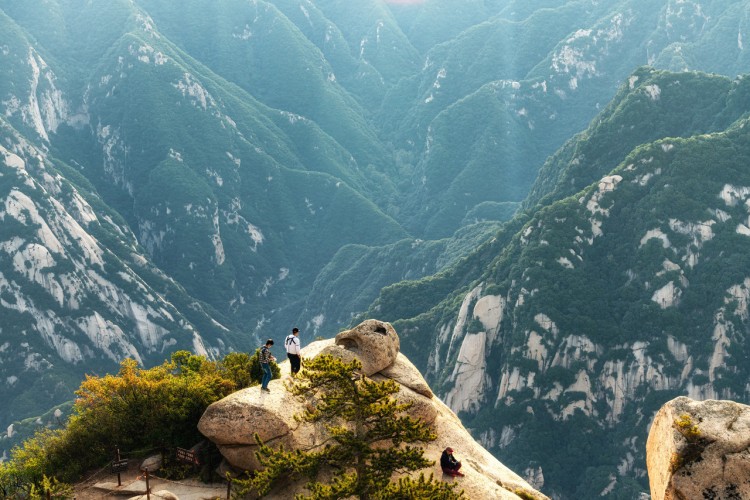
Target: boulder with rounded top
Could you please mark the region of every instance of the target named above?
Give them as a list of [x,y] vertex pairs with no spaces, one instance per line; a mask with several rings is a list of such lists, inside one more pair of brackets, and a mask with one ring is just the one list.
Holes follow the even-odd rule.
[[363,374],[370,376],[390,366],[395,362],[400,349],[400,343],[397,333],[390,323],[370,319],[363,322],[354,328],[340,333],[335,338],[336,345],[352,352],[361,361]]
[[696,401],[686,397],[678,397],[664,405],[657,413],[651,426],[646,446],[647,464],[652,500],[666,500],[682,498],[750,498],[750,407],[736,402],[712,400]]

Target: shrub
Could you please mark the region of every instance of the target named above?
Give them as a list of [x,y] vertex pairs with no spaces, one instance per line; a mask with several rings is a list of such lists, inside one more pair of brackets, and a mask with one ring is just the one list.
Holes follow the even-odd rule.
[[[197,429],[197,423],[208,405],[261,378],[252,374],[260,371],[257,352],[252,356],[242,353],[230,353],[222,361],[213,361],[186,351],[178,351],[161,365],[148,369],[139,368],[135,359],[123,360],[118,374],[101,377],[88,376],[77,391],[71,417],[63,429],[41,431],[11,451],[11,459],[6,463],[0,463],[0,497],[5,498],[19,493],[26,497],[46,486],[61,492],[66,486],[57,480],[75,481],[88,469],[106,463],[118,448],[125,453],[164,446],[190,446],[203,439]],[[273,377],[278,378],[280,369],[272,362]]]

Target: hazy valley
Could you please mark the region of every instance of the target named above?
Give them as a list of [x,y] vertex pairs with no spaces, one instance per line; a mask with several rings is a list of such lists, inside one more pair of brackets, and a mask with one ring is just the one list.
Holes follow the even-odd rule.
[[85,373],[110,373],[125,356],[152,367],[180,348],[214,357],[232,350],[248,351],[268,336],[280,339],[297,324],[307,340],[330,336],[368,316],[393,323],[401,337],[401,348],[484,447],[550,498],[637,498],[648,490],[643,452],[647,428],[658,407],[676,395],[748,401],[748,302],[750,298],[750,142],[747,129],[750,106],[748,2],[492,0],[474,1],[195,0],[181,4],[164,0],[48,0],[40,4],[0,0],[0,399],[0,428],[9,428],[1,450],[36,426],[36,417],[71,399]]

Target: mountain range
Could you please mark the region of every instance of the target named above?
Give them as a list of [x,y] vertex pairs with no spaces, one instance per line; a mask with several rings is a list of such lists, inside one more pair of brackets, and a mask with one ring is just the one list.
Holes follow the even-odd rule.
[[749,106],[747,78],[747,2],[668,0],[486,0],[456,1],[217,0],[46,0],[40,3],[0,0],[0,278],[0,371],[0,426],[35,416],[69,399],[85,373],[111,372],[125,355],[152,366],[182,347],[205,354],[254,349],[261,338],[280,337],[297,324],[306,336],[331,335],[365,315],[395,323],[404,351],[486,447],[552,498],[633,498],[647,490],[642,447],[652,412],[673,395],[746,399],[747,272],[748,194],[745,130]]
[[[747,400],[750,390],[747,380],[750,284],[750,172],[748,168],[748,80],[693,73],[673,73],[643,68],[634,73],[615,98],[588,129],[571,140],[544,165],[536,191],[549,203],[525,211],[459,264],[428,279],[397,284],[385,288],[370,313],[394,322],[402,332],[402,350],[422,356],[416,363],[426,368],[447,402],[488,448],[504,461],[564,498],[588,498],[597,493],[614,498],[634,498],[647,489],[644,441],[652,415],[664,401],[684,393],[696,399]],[[573,193],[576,180],[591,175],[600,179]],[[654,126],[646,130],[632,128],[634,119]],[[432,297],[412,306],[406,297]]]

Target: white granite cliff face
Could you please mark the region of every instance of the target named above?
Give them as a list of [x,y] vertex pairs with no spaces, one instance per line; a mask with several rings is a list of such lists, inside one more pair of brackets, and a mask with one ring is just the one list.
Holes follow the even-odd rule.
[[[637,411],[644,394],[662,390],[681,391],[695,399],[738,398],[727,389],[716,390],[714,383],[727,376],[727,364],[733,344],[744,341],[749,315],[750,277],[715,293],[724,298],[720,307],[713,311],[712,354],[708,357],[669,333],[665,333],[666,349],[654,349],[651,341],[637,338],[612,346],[574,329],[558,327],[556,314],[533,300],[539,290],[528,271],[500,292],[486,293],[487,283],[481,283],[468,292],[454,317],[437,325],[438,334],[429,360],[428,373],[443,382],[437,389],[452,410],[473,413],[490,405],[500,411],[506,406],[517,404],[516,395],[521,392],[538,401],[545,401],[553,419],[566,420],[578,411],[604,426],[617,426],[629,412]],[[715,197],[717,208],[709,212],[712,218],[696,223],[669,218],[662,226],[647,230],[633,242],[636,248],[657,244],[672,253],[654,273],[647,275],[634,268],[625,272],[628,280],[640,280],[655,304],[665,311],[679,307],[684,291],[691,287],[685,273],[702,262],[704,246],[713,239],[721,225],[728,224],[732,229],[737,223],[721,208],[744,207],[750,215],[750,188],[726,185]],[[610,216],[615,198],[605,198],[626,182],[645,186],[662,172],[644,169],[645,161],[627,166],[621,175],[608,176],[578,201],[588,218],[588,225],[576,224],[572,239],[556,246],[567,249],[556,261],[565,273],[585,260],[586,250],[596,239],[605,237],[603,220]],[[482,430],[481,441],[494,450],[505,448],[517,438],[518,428],[507,426]],[[532,221],[519,235],[520,245],[548,245],[543,235],[550,224],[566,224],[565,220],[542,220]],[[633,454],[644,448],[640,437],[634,436],[613,475],[644,476],[645,470],[634,470]],[[553,370],[565,369],[566,377],[543,387],[537,382]],[[544,472],[531,468],[525,478],[538,487],[542,487]],[[500,356],[513,360],[488,373],[488,366]],[[533,318],[520,326],[518,317]],[[639,421],[645,425],[649,416],[639,415]]]
[[13,121],[18,120],[31,130],[45,143],[49,143],[50,135],[55,133],[61,124],[67,124],[77,128],[89,120],[84,111],[73,112],[70,102],[58,87],[58,78],[38,52],[33,48],[29,46],[25,54],[13,54],[18,60],[23,59],[23,63],[16,65],[14,71],[22,71],[27,78],[24,82],[25,86],[14,88],[14,92],[4,96],[0,107],[7,118]]
[[[445,395],[445,401],[454,411],[477,410],[477,406],[489,383],[486,376],[486,363],[485,354],[487,346],[496,340],[498,326],[505,307],[505,301],[500,296],[484,296],[480,298],[481,287],[479,287],[467,295],[462,306],[451,338],[448,356],[452,356],[451,349],[457,341],[466,325],[468,320],[475,318],[481,322],[483,330],[473,333],[467,333],[461,342],[451,379],[454,383],[452,389]],[[467,395],[474,395],[474,398],[467,399]],[[473,303],[470,316],[469,309]]]
[[[487,353],[494,347],[487,339],[492,337],[498,340],[503,333],[496,330],[457,334],[458,353],[454,361],[452,373],[446,384],[446,402],[453,411],[473,411],[489,403],[500,410],[507,402],[511,391],[532,390],[534,398],[546,400],[555,405],[566,393],[581,394],[579,398],[562,406],[554,418],[565,420],[577,410],[607,425],[617,425],[630,405],[637,405],[639,394],[645,388],[652,390],[683,389],[690,396],[699,399],[712,399],[731,396],[727,391],[717,392],[711,384],[716,380],[716,369],[722,367],[729,347],[737,338],[735,323],[727,318],[746,315],[750,290],[747,280],[726,290],[725,305],[716,313],[713,339],[715,348],[707,370],[695,366],[694,356],[688,346],[671,336],[667,337],[669,365],[683,367],[676,373],[666,365],[663,359],[656,359],[647,353],[648,342],[638,341],[617,345],[618,359],[609,359],[599,365],[597,361],[607,349],[584,335],[568,334],[559,331],[556,325],[543,314],[537,315],[536,328],[527,331],[524,344],[511,348],[536,365],[538,370],[527,371],[517,366],[506,365],[497,380],[487,373]],[[553,368],[571,369],[576,367],[572,384],[564,385],[557,383],[552,390],[542,391],[535,381],[537,376]],[[490,447],[503,448],[513,441],[516,432],[511,428],[502,428],[482,436],[482,442]],[[544,485],[533,478],[543,475],[543,471],[533,471],[525,478],[537,487]],[[508,309],[498,308],[491,324],[501,324],[503,311],[508,314]],[[706,374],[708,382],[693,382],[693,377]],[[626,466],[632,468],[632,457],[622,457]],[[600,401],[605,402],[606,414],[598,411]],[[642,441],[631,447],[643,446]]]
[[[4,300],[3,307],[30,314],[37,320],[34,328],[50,345],[55,347],[62,359],[69,362],[81,362],[86,356],[83,350],[61,336],[61,331],[76,329],[89,340],[89,346],[104,353],[115,362],[127,356],[142,359],[140,351],[148,352],[162,349],[169,344],[169,331],[162,325],[175,319],[169,305],[162,302],[137,275],[126,268],[118,274],[118,283],[113,281],[105,264],[106,252],[88,230],[88,226],[99,223],[90,206],[74,191],[72,198],[73,211],[52,196],[61,190],[62,179],[48,174],[43,186],[27,170],[26,161],[0,145],[0,167],[5,175],[18,177],[20,184],[6,192],[0,205],[0,220],[28,227],[28,237],[13,236],[10,240],[0,241],[0,250],[12,265],[12,273],[0,273],[0,282],[17,297],[14,304]],[[30,297],[19,289],[19,278],[34,284],[58,306],[58,310],[36,306],[42,297]],[[93,296],[107,307],[87,312],[84,306]],[[124,323],[114,318],[125,320],[134,335],[123,333]],[[123,279],[136,293],[122,289]],[[39,160],[38,168],[43,167],[43,161]]]
[[[525,498],[543,499],[548,498],[532,488],[526,481],[503,465],[471,437],[454,413],[434,395],[420,373],[407,358],[398,352],[398,336],[390,324],[374,320],[368,320],[353,329],[339,334],[335,339],[315,342],[303,348],[302,353],[305,358],[314,357],[320,353],[332,354],[346,360],[356,357],[362,361],[373,380],[393,380],[400,384],[398,399],[412,403],[409,415],[418,416],[431,425],[438,437],[435,441],[424,445],[425,456],[439,464],[423,471],[445,481],[456,481],[470,499],[518,499],[521,494]],[[298,422],[294,416],[303,412],[303,404],[286,391],[284,384],[289,372],[289,366],[287,361],[281,364],[283,378],[270,382],[271,393],[264,393],[253,387],[239,391],[210,406],[200,420],[199,430],[216,444],[229,464],[243,470],[252,470],[259,467],[255,454],[257,447],[253,438],[256,431],[267,444],[274,446],[282,445],[287,449],[299,448],[310,450],[323,445],[328,436],[323,426]],[[448,446],[453,447],[463,464],[462,470],[467,476],[460,478],[451,478],[443,475],[439,467],[440,454]],[[284,499],[302,491],[303,481],[277,487],[268,498]]]
[[78,190],[47,164],[45,152],[32,146],[9,129],[0,127],[8,139],[0,148],[0,177],[4,180],[0,193],[0,225],[9,230],[0,242],[0,313],[5,319],[0,329],[0,393],[47,372],[54,373],[64,364],[78,367],[70,370],[82,370],[84,365],[97,368],[103,363],[113,367],[127,356],[140,361],[171,351],[178,344],[201,354],[209,354],[213,349],[174,307],[141,278],[139,266],[149,266],[145,259],[124,260],[109,251],[94,235],[103,230],[120,236],[137,257],[135,239],[126,228],[118,226],[107,215],[99,216]]

